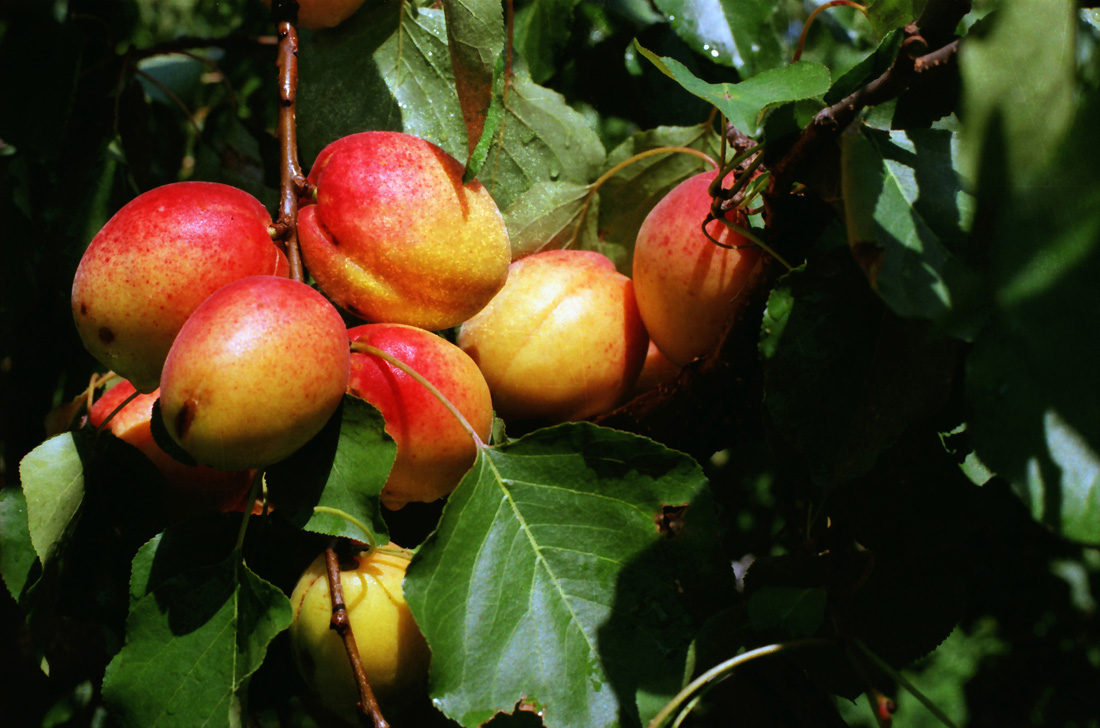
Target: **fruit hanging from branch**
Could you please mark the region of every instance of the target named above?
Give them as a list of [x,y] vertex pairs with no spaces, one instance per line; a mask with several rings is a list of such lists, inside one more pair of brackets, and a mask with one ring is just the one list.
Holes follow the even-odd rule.
[[[639,230],[634,250],[632,277],[639,311],[654,344],[673,363],[682,366],[715,350],[729,322],[736,312],[740,293],[750,287],[762,269],[762,252],[750,240],[716,220],[707,223],[706,230],[720,245],[709,239],[702,231],[702,224],[711,209],[712,197],[708,189],[718,173],[711,171],[690,177],[671,190],[648,214]],[[743,213],[732,210],[726,216],[727,220],[742,227],[746,225]]]
[[[426,694],[430,651],[404,599],[402,585],[410,555],[391,544],[355,555],[340,565],[340,579],[343,596],[365,675],[384,714],[392,715]],[[289,632],[293,657],[305,681],[324,706],[350,723],[357,724],[360,692],[342,638],[330,627],[333,610],[325,554],[314,560],[301,576],[290,597],[293,617]]]
[[286,458],[318,433],[339,405],[348,383],[350,356],[345,324],[336,309],[314,289],[300,282],[272,276],[252,276],[226,286],[208,298],[184,324],[165,362],[159,403],[167,431],[195,460],[215,468],[230,470],[263,467]]
[[568,421],[584,419],[615,407],[634,386],[646,354],[648,339],[635,302],[632,281],[618,272],[609,258],[592,251],[554,250],[530,255],[512,264],[506,285],[481,312],[461,326],[458,344],[478,364],[488,382],[498,414],[506,420]]
[[318,156],[307,179],[317,188],[316,203],[300,209],[299,232],[303,260],[323,292],[339,305],[360,318],[377,323],[403,323],[435,331],[456,326],[483,308],[504,284],[512,256],[502,216],[488,191],[476,180],[463,185],[464,166],[439,147],[413,135],[395,132],[373,131],[349,135],[330,144]]
[[158,387],[163,363],[178,332],[193,311],[210,295],[226,284],[251,275],[287,276],[289,262],[270,237],[271,217],[261,203],[246,192],[224,184],[204,182],[181,182],[161,186],[138,196],[118,211],[98,232],[83,255],[75,275],[71,299],[76,327],[86,348],[107,367],[132,382],[138,392],[149,393]]
[[[393,364],[372,353],[353,351],[348,391],[376,406],[384,417],[387,431],[397,443],[397,456],[381,495],[381,503],[392,509],[398,509],[410,501],[429,502],[449,494],[473,464],[477,451],[475,441],[453,414],[426,387]],[[367,324],[349,329],[348,334],[352,341],[371,346],[398,359],[429,381],[463,416],[483,442],[488,440],[492,425],[493,410],[489,388],[477,366],[469,356],[449,341],[423,329],[399,324]]]

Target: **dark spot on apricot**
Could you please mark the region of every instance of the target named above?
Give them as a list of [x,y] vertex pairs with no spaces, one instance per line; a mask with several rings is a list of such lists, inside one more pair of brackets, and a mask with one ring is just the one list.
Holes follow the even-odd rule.
[[182,406],[175,419],[176,432],[178,440],[183,440],[197,413],[197,403],[193,398],[187,400]]
[[114,334],[109,328],[105,327],[101,327],[98,333],[99,338],[103,344],[109,344],[113,342],[115,338]]
[[80,308],[80,314],[83,315],[87,315],[87,308],[86,304],[81,303]]

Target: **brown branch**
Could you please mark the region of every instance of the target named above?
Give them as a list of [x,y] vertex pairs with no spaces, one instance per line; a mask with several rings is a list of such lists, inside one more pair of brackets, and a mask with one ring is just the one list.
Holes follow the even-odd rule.
[[371,719],[375,728],[389,728],[389,724],[383,717],[374,694],[365,673],[351,626],[349,617],[343,595],[339,558],[334,547],[330,546],[325,552],[332,610],[330,628],[336,631],[344,642],[353,673],[356,678],[360,693],[359,709],[361,713]]
[[969,0],[942,0],[929,3],[921,20],[906,26],[902,48],[891,67],[882,74],[843,99],[820,111],[781,157],[770,164],[772,175],[770,193],[785,191],[798,175],[802,164],[815,157],[827,145],[834,142],[865,108],[894,99],[916,82],[931,74],[948,68],[955,60],[958,49],[958,39],[954,39],[928,53],[929,38],[943,38],[946,28],[954,28],[970,6]]
[[304,282],[304,276],[298,243],[297,226],[299,197],[307,185],[299,165],[296,130],[296,94],[298,75],[297,59],[298,45],[297,21],[298,3],[294,0],[274,0],[272,8],[273,17],[277,24],[279,85],[278,136],[281,154],[280,186],[281,194],[280,212],[274,228],[277,239],[282,240],[289,263],[291,279]]

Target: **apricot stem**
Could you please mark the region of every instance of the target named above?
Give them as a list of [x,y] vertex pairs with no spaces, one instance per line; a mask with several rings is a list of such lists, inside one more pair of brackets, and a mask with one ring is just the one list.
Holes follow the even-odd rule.
[[674,715],[678,715],[682,708],[689,710],[701,694],[728,676],[738,666],[755,659],[784,651],[809,647],[834,645],[834,641],[821,638],[814,638],[771,644],[744,652],[717,665],[701,675],[684,688],[648,723],[647,728],[661,728]]
[[360,696],[359,706],[362,713],[369,716],[373,721],[375,728],[389,728],[388,722],[384,719],[373,691],[366,675],[351,626],[350,619],[343,596],[339,558],[331,545],[326,549],[325,554],[330,598],[332,606],[332,616],[330,622],[330,628],[336,631],[344,642],[346,651],[359,688]]
[[675,153],[689,154],[698,157],[716,169],[720,166],[713,158],[701,151],[690,147],[674,146],[663,146],[640,152],[617,164],[594,181],[589,188],[586,198],[578,215],[573,234],[564,246],[570,249],[575,242],[595,194],[602,185],[621,171],[632,164],[643,159],[660,154]]
[[235,546],[235,551],[241,551],[250,518],[252,514],[255,501],[259,494],[261,485],[264,478],[264,472],[261,468],[256,474],[251,485],[249,494]]
[[285,0],[273,0],[272,13],[277,25],[278,37],[279,104],[277,125],[281,160],[280,183],[281,193],[280,212],[275,228],[285,231],[284,247],[289,263],[289,278],[298,281],[304,281],[304,277],[297,236],[298,198],[304,177],[299,166],[296,130],[296,96],[298,76],[297,56],[298,50],[297,15],[298,3]]
[[136,390],[129,395],[118,405],[114,408],[100,424],[97,428],[97,435],[108,427],[113,417],[123,409],[141,393]]
[[900,685],[911,694],[947,728],[956,728],[955,723],[929,698],[902,674],[891,666],[875,653],[861,640],[853,637],[852,644],[879,669]]
[[459,423],[473,439],[476,447],[480,450],[487,446],[462,414],[433,384],[413,369],[409,365],[386,352],[363,342],[353,341],[351,347],[352,353],[366,353],[378,357],[407,374],[423,386],[457,419]]

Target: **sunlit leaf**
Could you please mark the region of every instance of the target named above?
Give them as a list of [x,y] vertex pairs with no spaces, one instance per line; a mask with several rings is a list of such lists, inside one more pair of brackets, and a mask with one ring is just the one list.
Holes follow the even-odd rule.
[[[240,726],[239,690],[263,661],[270,640],[290,625],[291,611],[288,598],[279,590],[253,573],[242,561],[241,554],[235,550],[219,563],[168,575],[157,575],[162,549],[175,542],[159,536],[144,547],[134,559],[132,607],[126,621],[126,644],[108,666],[103,681],[103,696],[124,726]],[[179,555],[169,554],[168,558],[179,563]]]
[[660,57],[635,42],[637,49],[667,75],[681,85],[684,89],[716,106],[738,130],[750,135],[757,133],[761,120],[761,115],[766,109],[783,103],[821,96],[829,89],[830,77],[828,69],[817,63],[803,61],[763,72],[739,83],[723,83],[709,84],[693,75],[684,64],[672,58]]
[[364,541],[367,537],[358,526],[331,510],[340,511],[357,520],[371,530],[371,536],[383,543],[388,542],[388,529],[382,516],[379,497],[396,456],[396,444],[385,431],[385,420],[376,408],[358,397],[345,395],[342,405],[320,434],[294,455],[270,468],[266,476],[276,514],[301,528],[318,533]]
[[72,433],[63,433],[47,440],[26,455],[20,463],[20,477],[26,498],[27,520],[31,541],[40,561],[46,565],[59,546],[66,531],[76,516],[84,497],[84,467]]
[[968,294],[975,284],[971,272],[950,250],[965,244],[973,209],[973,199],[964,191],[954,166],[956,146],[953,133],[940,130],[921,130],[885,132],[866,129],[844,136],[842,169],[844,198],[849,243],[874,289],[899,316],[944,320],[951,313],[958,299]]
[[494,67],[504,48],[505,36],[501,2],[491,0],[444,0],[443,4],[448,43],[456,90],[466,127],[469,151],[471,155],[482,135],[493,94]]
[[594,230],[594,225],[584,226],[585,220],[594,223],[596,215],[587,215],[586,204],[591,192],[591,186],[564,182],[539,182],[514,201],[504,213],[504,218],[507,225],[514,259],[542,250],[561,248],[584,238],[587,231]]
[[734,67],[746,78],[786,62],[772,21],[776,3],[772,0],[741,0],[734,2],[719,0],[656,0],[656,6],[666,15],[673,30],[694,50],[713,62]]
[[[447,715],[467,726],[477,726],[497,712],[511,712],[521,703],[536,707],[548,728],[629,725],[644,723],[681,684],[684,661],[700,609],[723,588],[723,570],[704,555],[714,537],[711,507],[699,466],[685,456],[639,437],[578,423],[541,430],[503,446],[482,451],[473,470],[452,495],[436,532],[418,551],[405,582],[405,595],[433,651],[431,686],[434,701]],[[710,577],[710,594],[697,592],[697,579]]]

